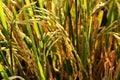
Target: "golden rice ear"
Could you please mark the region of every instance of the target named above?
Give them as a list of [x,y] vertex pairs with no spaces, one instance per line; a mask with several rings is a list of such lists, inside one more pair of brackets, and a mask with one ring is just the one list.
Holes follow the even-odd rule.
[[19,4],[14,0],[9,0],[8,4],[7,5],[8,8],[11,9],[12,9],[13,6],[16,10],[19,10],[21,8]]
[[103,2],[105,3],[101,2],[95,6],[93,10],[91,15],[93,16],[93,15],[97,13],[103,8],[105,8],[105,6],[106,6],[113,0],[108,0],[110,1]]
[[[9,77],[9,80],[20,79],[21,80],[25,80],[23,77],[19,76],[13,76]],[[1,79],[4,80],[6,79]]]
[[120,44],[120,34],[118,33],[114,33],[113,36],[117,39],[119,46]]
[[0,29],[0,41],[3,40],[5,40],[5,37],[1,31]]
[[114,50],[109,53],[109,57],[110,63],[109,62],[110,68],[116,67],[113,65],[115,64],[116,54],[115,50]]

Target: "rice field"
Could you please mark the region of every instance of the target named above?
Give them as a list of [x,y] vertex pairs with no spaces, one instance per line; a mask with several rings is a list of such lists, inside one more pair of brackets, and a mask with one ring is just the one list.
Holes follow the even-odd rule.
[[22,80],[120,80],[120,0],[0,0],[0,79],[9,80],[15,80],[19,79]]

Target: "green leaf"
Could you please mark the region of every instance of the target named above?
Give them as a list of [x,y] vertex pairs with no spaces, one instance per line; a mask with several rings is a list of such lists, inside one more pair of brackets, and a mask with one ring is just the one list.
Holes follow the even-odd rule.
[[0,72],[2,76],[5,80],[9,80],[9,79],[7,75],[7,74],[3,68],[3,67],[0,63]]

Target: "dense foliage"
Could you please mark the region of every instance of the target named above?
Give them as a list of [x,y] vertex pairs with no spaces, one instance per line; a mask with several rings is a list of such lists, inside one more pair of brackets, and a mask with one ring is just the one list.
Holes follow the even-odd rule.
[[16,78],[20,78],[22,80],[80,80],[120,80],[120,0],[0,0],[0,74],[0,79],[4,79],[7,80]]

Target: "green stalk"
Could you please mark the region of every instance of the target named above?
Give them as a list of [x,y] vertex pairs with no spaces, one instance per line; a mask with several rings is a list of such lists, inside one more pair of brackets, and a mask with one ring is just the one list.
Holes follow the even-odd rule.
[[3,67],[0,63],[0,72],[2,76],[5,80],[9,80],[9,76],[8,78],[7,74],[3,68]]
[[3,29],[3,31],[5,35],[7,40],[9,41],[9,35],[7,26],[4,14],[4,11],[2,5],[2,0],[0,0],[0,19],[2,23]]
[[[92,63],[91,63],[91,53],[92,53],[92,41],[94,41],[92,40],[92,17],[91,17],[91,3],[92,3],[92,1],[90,3],[89,0],[87,0],[87,4],[88,6],[87,6],[87,12],[89,13],[87,15],[88,15],[88,31],[90,32],[88,33],[88,38],[87,38],[88,39],[87,42],[88,42],[87,47],[88,48],[88,59],[87,61],[89,66],[89,75],[90,75],[90,80],[94,80],[92,79]],[[89,5],[88,4],[89,4]]]
[[43,0],[38,0],[39,6],[41,8],[43,8]]
[[42,80],[45,80],[45,75],[44,77],[43,70],[41,64],[39,60],[38,53],[35,43],[34,38],[32,32],[32,30],[29,24],[28,23],[27,28],[28,32],[32,41],[32,47],[34,54],[36,58],[39,69]]
[[67,16],[67,12],[68,8],[67,10],[68,5],[67,7],[68,3],[67,2],[69,1],[63,1],[65,2],[64,13],[65,18],[63,26],[65,30],[66,28],[66,24]]
[[18,58],[15,56],[15,60],[19,66],[18,65],[18,69],[21,69],[19,70],[23,73],[23,77],[26,79],[27,78],[26,73],[25,73],[21,64]]
[[32,30],[29,24],[28,23],[27,28],[28,32],[32,41],[32,49],[36,58],[36,59],[40,73],[42,80],[45,80],[45,75],[44,77],[43,70],[41,64],[39,60],[38,52],[35,44],[34,38],[32,32]]
[[[36,22],[33,22],[34,26],[33,28],[35,31],[38,39],[40,39],[40,34],[39,29]],[[32,19],[36,19],[32,16],[34,15],[32,8],[29,8],[29,13],[32,17]],[[30,5],[30,1],[29,0],[25,0],[26,4],[29,5]]]
[[[36,58],[37,64],[38,64],[38,68],[40,73],[40,75],[42,79],[43,80],[45,80],[45,77],[43,71],[42,66],[40,62],[37,49],[34,38],[32,30],[29,24],[29,22],[26,27],[27,27],[28,32],[32,41],[32,49]],[[38,37],[40,35],[37,27],[38,27],[37,24],[37,23],[33,22],[34,24],[35,31],[37,34]],[[27,9],[29,10],[29,13],[32,17],[33,13],[33,12],[31,8]],[[29,0],[25,0],[26,4],[30,4]],[[27,15],[26,18],[28,21]],[[34,17],[31,18],[34,19]],[[26,13],[25,12],[25,14],[26,14]]]
[[11,63],[11,67],[12,71],[14,70],[12,69],[13,67],[12,52],[12,46],[11,42],[12,34],[10,36],[6,22],[5,16],[3,15],[5,15],[4,12],[2,4],[2,0],[0,0],[0,18],[2,23],[3,29],[3,33],[4,33],[6,38],[8,42],[8,44],[10,51],[10,55]]
[[73,29],[72,24],[72,20],[70,12],[71,9],[69,4],[68,0],[67,1],[68,6],[67,4],[68,8],[67,6],[68,11],[67,9],[67,13],[69,20],[69,32],[70,38],[72,41],[72,43],[75,47],[74,38]]
[[78,33],[78,18],[79,16],[77,10],[77,0],[75,0],[75,6],[76,18],[76,22],[75,20],[76,24],[76,48],[78,54],[79,52],[79,47],[78,43],[79,45]]
[[7,66],[11,76],[12,74],[12,72],[9,64],[5,56],[4,55],[2,50],[1,49],[1,45],[0,47],[0,54],[3,60]]

